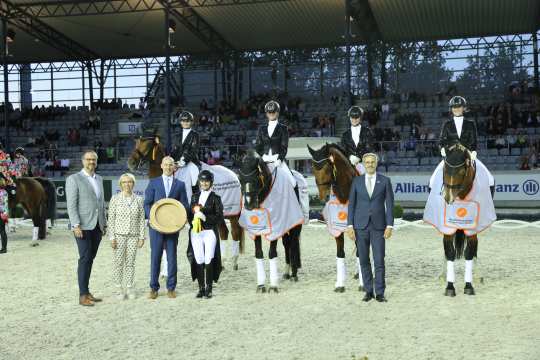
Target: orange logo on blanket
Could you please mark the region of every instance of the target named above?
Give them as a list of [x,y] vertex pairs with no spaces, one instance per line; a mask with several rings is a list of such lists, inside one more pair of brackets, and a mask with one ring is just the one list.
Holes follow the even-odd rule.
[[250,217],[250,221],[251,223],[256,225],[257,224],[259,223],[259,217],[255,215],[254,215]]
[[466,216],[468,212],[466,208],[462,207],[461,207],[456,210],[456,215],[461,218],[462,218]]
[[347,212],[343,211],[340,211],[338,214],[338,219],[342,221],[346,220],[347,218],[347,214],[348,216]]

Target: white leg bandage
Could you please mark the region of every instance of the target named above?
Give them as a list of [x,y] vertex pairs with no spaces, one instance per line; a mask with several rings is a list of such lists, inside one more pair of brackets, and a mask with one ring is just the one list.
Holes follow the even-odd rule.
[[257,285],[264,285],[266,280],[266,276],[264,266],[264,259],[255,259],[256,264],[257,276]]
[[275,287],[279,286],[278,285],[279,280],[278,263],[278,258],[276,257],[269,260],[270,280],[270,286]]
[[336,258],[336,262],[337,276],[336,283],[335,287],[343,287],[345,286],[346,274],[345,259],[343,258]]
[[39,227],[33,227],[32,241],[37,241],[39,237]]
[[356,257],[357,269],[358,269],[359,281],[359,286],[363,287],[363,281],[361,269],[360,261],[358,257]]
[[454,262],[452,261],[447,261],[447,282],[451,282],[454,283],[455,281],[455,277]]
[[466,260],[465,263],[465,273],[464,278],[465,282],[467,282],[472,283],[473,279],[473,260]]

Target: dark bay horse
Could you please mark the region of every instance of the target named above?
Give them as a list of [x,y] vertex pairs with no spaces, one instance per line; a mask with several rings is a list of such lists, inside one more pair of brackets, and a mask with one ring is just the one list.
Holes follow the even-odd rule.
[[[37,239],[45,239],[47,230],[47,218],[53,223],[56,218],[56,189],[53,183],[49,179],[38,177],[20,177],[13,180],[14,186],[7,185],[6,189],[8,193],[8,205],[10,214],[14,214],[16,206],[20,203],[33,223],[33,229],[32,246],[38,246]],[[6,178],[0,173],[0,181],[5,184],[7,183]]]
[[[162,144],[161,145],[159,137],[155,136],[156,137],[140,137],[135,140],[135,147],[128,160],[128,166],[131,171],[134,171],[140,168],[143,164],[148,163],[148,177],[151,178],[157,177],[162,175],[161,163],[166,154]],[[244,232],[242,228],[238,223],[239,215],[233,215],[224,217],[230,221],[232,240],[235,241],[239,241],[240,254],[244,252]],[[227,240],[229,236],[229,231],[224,221],[219,226],[219,230],[220,240]],[[233,269],[238,270],[237,257],[233,257]]]
[[[328,201],[333,193],[340,204],[347,205],[353,179],[357,174],[356,169],[352,166],[339,145],[335,144],[325,144],[322,148],[315,150],[308,145],[308,149],[312,157],[312,170],[319,193],[319,197],[321,201]],[[345,291],[344,280],[345,282],[345,269],[344,260],[345,256],[344,245],[344,234],[342,233],[335,237],[337,250],[336,255],[337,269],[338,277],[334,291],[341,293]],[[363,291],[362,277],[358,277],[360,282],[359,287],[360,291]]]
[[[451,204],[456,200],[464,200],[472,188],[476,173],[475,167],[466,148],[459,144],[457,144],[446,150],[446,157],[444,158],[443,179],[443,198],[447,204]],[[470,279],[465,284],[464,293],[468,295],[474,295],[475,293],[472,283],[472,260],[477,257],[478,243],[478,239],[476,234],[471,236],[466,236],[463,230],[457,230],[455,234],[451,235],[444,235],[443,240],[445,255],[447,262],[447,286],[445,290],[445,295],[453,297],[456,295],[454,284],[454,261],[464,256],[466,261],[466,272],[469,265],[470,267]]]
[[[273,183],[273,177],[268,165],[252,150],[246,153],[243,157],[239,175],[242,191],[243,200],[243,205],[247,210],[258,209],[270,193]],[[301,223],[290,229],[287,233],[282,236],[282,241],[285,251],[286,262],[289,266],[291,270],[291,274],[285,274],[284,278],[287,278],[294,282],[298,281],[298,269],[301,268],[300,249],[300,236],[302,228]],[[262,247],[262,240],[261,236],[256,236],[254,240],[255,244],[255,256],[256,260],[261,261],[264,259]],[[270,247],[268,256],[270,260],[277,258],[277,241],[270,241]],[[265,293],[266,289],[265,285],[258,284],[256,292]],[[279,292],[278,287],[272,284],[272,272],[271,275],[271,285],[269,289],[270,292]]]

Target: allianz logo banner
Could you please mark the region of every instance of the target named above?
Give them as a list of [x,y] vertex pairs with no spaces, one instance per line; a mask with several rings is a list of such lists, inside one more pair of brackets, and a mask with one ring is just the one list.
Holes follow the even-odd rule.
[[[523,200],[540,201],[540,173],[525,171],[522,173],[497,173],[493,174],[495,179],[495,200]],[[396,200],[409,201],[423,201],[427,200],[429,190],[428,186],[430,175],[395,175],[390,177],[392,182]]]

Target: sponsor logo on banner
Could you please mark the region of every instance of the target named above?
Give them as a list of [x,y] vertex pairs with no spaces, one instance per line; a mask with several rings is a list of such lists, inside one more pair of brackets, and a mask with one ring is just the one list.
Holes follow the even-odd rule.
[[467,202],[460,201],[456,201],[451,204],[446,204],[444,214],[444,225],[448,227],[460,229],[472,229],[476,228],[478,222],[479,210],[479,204],[473,201]]
[[522,186],[523,192],[528,195],[536,195],[539,191],[540,190],[540,186],[538,182],[535,180],[529,179],[525,181]]

